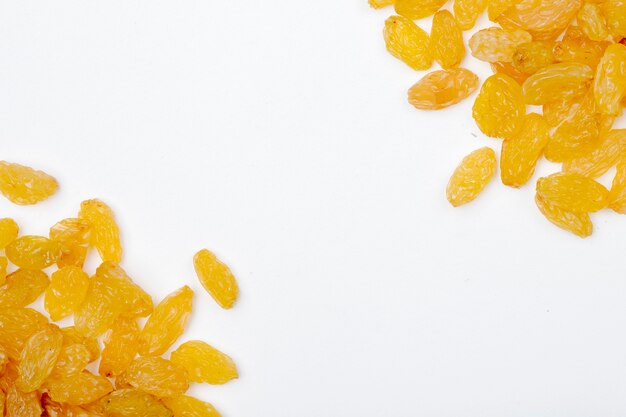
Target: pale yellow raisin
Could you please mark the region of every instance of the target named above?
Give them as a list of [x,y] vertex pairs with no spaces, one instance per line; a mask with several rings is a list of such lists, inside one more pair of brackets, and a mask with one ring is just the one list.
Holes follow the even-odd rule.
[[89,286],[89,276],[77,266],[66,266],[56,271],[52,274],[50,284],[45,293],[44,303],[44,307],[49,314],[52,320],[57,321],[75,312],[80,306],[85,299]]
[[485,11],[488,1],[486,0],[454,0],[453,11],[459,25],[462,30],[468,30],[474,27],[475,24],[480,15]]
[[438,110],[456,104],[469,96],[477,89],[479,81],[478,77],[469,70],[462,68],[454,68],[456,69],[434,71],[426,75],[409,89],[408,94],[408,100],[410,104],[419,109],[424,110]]
[[521,1],[514,7],[510,7],[499,16],[497,20],[505,29],[521,28],[527,31],[532,35],[534,40],[553,40],[558,37],[576,16],[584,0],[529,0]]
[[181,366],[170,361],[159,357],[142,357],[136,359],[130,366],[125,374],[128,382],[133,386],[158,397],[173,397],[185,393],[189,385],[189,381],[186,370]]
[[615,44],[608,47],[598,66],[595,77],[594,84],[594,91],[598,111],[605,114],[614,115],[620,114],[622,110],[621,101],[626,94],[626,46],[621,44]]
[[369,5],[373,8],[378,9],[393,5],[395,2],[395,0],[368,0]]
[[23,392],[31,392],[39,389],[54,368],[62,348],[63,337],[61,331],[56,325],[48,324],[41,330],[33,334],[26,342],[20,355],[18,367],[18,378],[15,383],[19,390]]
[[162,400],[169,409],[173,411],[175,417],[221,417],[217,410],[210,404],[189,396],[179,396],[171,398],[164,398]]
[[194,340],[185,342],[172,353],[170,359],[172,362],[180,365],[186,370],[191,382],[215,384],[224,384],[229,381],[238,377],[238,373],[235,364],[231,358],[203,341]]
[[472,55],[476,58],[483,61],[492,63],[495,62],[512,62],[516,46],[532,41],[532,37],[528,32],[518,29],[511,31],[506,31],[497,27],[491,27],[477,32],[470,38],[469,45]]
[[6,276],[6,281],[4,285],[0,287],[0,308],[24,307],[34,302],[46,289],[50,282],[49,277],[43,272],[38,270],[20,269]]
[[109,377],[120,375],[127,369],[134,359],[137,353],[139,338],[139,327],[135,319],[127,318],[123,317],[116,320],[104,341],[104,348],[102,351],[102,356],[99,367],[99,373],[104,376]]
[[61,245],[57,242],[41,236],[22,236],[9,244],[6,248],[6,255],[13,264],[21,268],[38,269],[43,269],[57,262],[61,254],[62,249]]
[[462,31],[453,15],[448,10],[441,10],[436,13],[433,19],[430,38],[433,48],[435,60],[440,64],[443,69],[448,69],[458,67],[462,60],[465,54],[465,48]]
[[0,249],[3,249],[16,239],[17,239],[19,228],[17,224],[14,219],[8,218],[0,218]]
[[101,398],[113,391],[113,387],[107,378],[98,375],[94,375],[87,371],[84,371],[69,378],[51,378],[47,380],[45,385],[51,398],[55,401],[75,405],[88,404]]
[[448,0],[395,0],[395,9],[398,14],[412,20],[421,19],[432,15],[438,11]]
[[488,147],[484,147],[473,152],[464,158],[454,172],[447,186],[446,193],[448,201],[455,207],[468,203],[475,199],[486,186],[494,175],[497,164],[496,157],[494,151]]
[[60,221],[51,227],[49,234],[50,239],[57,241],[62,245],[62,253],[57,263],[60,268],[64,266],[71,265],[82,267],[86,257],[90,240],[91,227],[89,222],[83,219],[73,218],[68,218]]
[[570,160],[563,163],[563,171],[576,173],[593,178],[601,176],[609,169],[616,164],[620,154],[621,149],[626,149],[626,129],[619,129],[611,131],[600,139],[598,146],[592,151],[581,156]]
[[540,178],[537,183],[537,193],[550,203],[568,211],[579,212],[595,212],[607,207],[609,200],[609,191],[603,186],[592,179],[579,174],[569,173],[557,173],[546,177]]
[[606,40],[609,36],[609,31],[606,24],[606,20],[601,9],[600,5],[586,2],[578,13],[577,18],[578,23],[581,29],[591,40],[600,41]]

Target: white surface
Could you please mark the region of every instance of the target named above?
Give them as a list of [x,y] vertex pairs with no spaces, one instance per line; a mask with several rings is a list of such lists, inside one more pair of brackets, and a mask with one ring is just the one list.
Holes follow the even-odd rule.
[[[486,144],[497,147],[499,142],[482,138],[470,117],[471,101],[439,113],[418,112],[405,103],[406,89],[421,76],[385,53],[381,33],[383,21],[392,10],[372,11],[363,0],[273,1],[36,1],[3,1],[0,6],[0,112],[1,158],[30,164],[53,173],[63,186],[58,196],[36,207],[16,207],[0,200],[0,213],[17,218],[26,233],[44,233],[50,224],[77,211],[81,199],[97,196],[113,205],[123,229],[126,269],[158,299],[185,283],[197,290],[196,311],[186,337],[202,338],[234,356],[242,379],[223,387],[194,387],[195,394],[214,403],[228,417],[463,416],[467,417],[618,416],[626,415],[626,283],[623,258],[626,219],[608,212],[596,215],[594,236],[582,241],[549,225],[534,207],[532,185],[513,191],[494,181],[476,202],[457,210],[447,205],[443,191],[453,167],[467,152]],[[243,293],[236,309],[222,312],[197,285],[190,256],[204,245],[216,251],[236,272]],[[487,75],[487,66],[468,58],[465,65]]]

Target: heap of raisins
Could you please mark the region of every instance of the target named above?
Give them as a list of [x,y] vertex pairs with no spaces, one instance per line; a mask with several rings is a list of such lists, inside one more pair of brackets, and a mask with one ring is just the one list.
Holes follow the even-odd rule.
[[[484,81],[474,103],[472,115],[481,131],[487,136],[502,139],[500,173],[503,184],[520,188],[530,180],[541,157],[563,165],[561,171],[537,181],[535,200],[540,211],[552,223],[581,237],[592,235],[593,227],[589,214],[605,208],[626,214],[626,129],[613,129],[614,121],[621,116],[626,100],[626,2],[618,0],[454,0],[452,12],[442,9],[448,0],[369,0],[371,7],[380,8],[393,5],[397,14],[385,21],[384,36],[388,52],[416,70],[428,70],[436,60],[442,69],[430,72],[408,90],[408,102],[419,110],[437,110],[459,103],[479,88],[479,78],[470,71],[459,67],[465,55],[463,32],[473,28],[478,18],[486,11],[489,19],[499,25],[478,31],[470,37],[469,46],[473,58],[490,63],[494,74]],[[480,148],[464,158],[453,174],[447,186],[447,198],[452,205],[458,206],[474,200],[495,175],[497,164],[496,154],[489,148]],[[616,172],[610,191],[595,180],[615,166]],[[433,15],[430,35],[421,29],[414,21]],[[542,106],[542,114],[527,113],[527,105]]]
[[[172,347],[183,333],[192,310],[194,292],[187,286],[177,289],[155,306],[150,295],[134,282],[121,267],[122,251],[119,228],[111,208],[99,199],[82,201],[77,217],[64,219],[52,226],[48,236],[20,236],[18,224],[11,218],[0,218],[0,417],[95,417],[100,416],[153,417],[220,417],[213,405],[184,394],[191,383],[223,384],[238,377],[237,369],[231,358],[203,341],[193,340],[182,343],[166,358],[160,357]],[[0,193],[16,204],[34,204],[53,195],[58,187],[56,180],[46,173],[13,163],[0,162]],[[195,255],[193,263],[201,283],[222,308],[232,308],[238,294],[238,286],[230,269],[204,248]],[[91,278],[82,268],[88,253],[94,247],[103,261]],[[46,315],[28,306],[43,295]],[[74,326],[62,327],[49,321],[57,321],[73,316]],[[58,268],[49,276],[47,272],[53,265]],[[141,318],[147,318],[143,327],[138,323]]]

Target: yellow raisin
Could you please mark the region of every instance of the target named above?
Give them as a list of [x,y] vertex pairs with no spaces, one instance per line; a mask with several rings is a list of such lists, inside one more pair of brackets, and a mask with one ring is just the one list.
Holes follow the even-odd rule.
[[532,34],[534,40],[552,40],[559,36],[576,16],[582,4],[582,0],[538,0],[534,1],[522,1],[514,7],[510,7],[499,16],[497,20],[504,28],[520,28],[525,30]]
[[171,398],[165,398],[162,400],[169,409],[173,411],[175,417],[221,417],[221,416],[214,407],[210,404],[189,396],[178,396]]
[[96,276],[106,279],[110,285],[114,286],[120,295],[124,300],[125,306],[122,312],[123,315],[131,317],[146,317],[153,311],[153,301],[150,295],[145,292],[140,286],[136,284],[118,264],[109,261],[105,261],[96,269]]
[[45,293],[44,304],[44,308],[49,314],[52,320],[57,321],[75,312],[80,306],[86,297],[89,286],[89,277],[82,269],[76,266],[66,266],[52,273],[50,284]]
[[40,388],[45,380],[51,373],[61,352],[63,339],[62,333],[56,325],[48,324],[41,330],[33,334],[26,342],[20,356],[18,366],[18,377],[15,383],[18,389],[23,392],[31,392]]
[[609,200],[609,191],[602,185],[590,178],[578,174],[561,172],[545,177],[539,179],[537,183],[537,193],[539,194],[550,203],[569,211],[578,212],[595,212],[608,206]]
[[170,294],[157,305],[145,324],[140,335],[140,339],[138,352],[142,355],[162,355],[173,344],[184,331],[190,314],[192,310],[193,292],[187,285]]
[[139,337],[139,327],[134,319],[123,317],[116,320],[104,341],[104,347],[101,360],[99,367],[99,373],[104,376],[109,377],[119,375],[125,371],[134,359],[137,353]]
[[91,362],[91,353],[83,343],[65,344],[65,340],[62,348],[55,366],[50,375],[50,378],[55,378],[59,379],[64,378],[68,378],[78,374]]
[[491,27],[477,32],[470,38],[469,45],[472,55],[476,58],[483,61],[492,63],[495,62],[512,62],[516,46],[532,41],[532,37],[528,32],[518,29],[511,31],[506,31],[497,27]]
[[594,41],[590,39],[583,33],[581,29],[575,26],[570,26],[563,36],[562,40],[556,42],[553,51],[556,62],[576,62],[587,65],[593,70],[595,70],[610,42],[602,41]]
[[35,310],[28,308],[0,308],[0,342],[10,359],[17,361],[27,339],[34,333],[44,328],[48,321],[43,315]]
[[134,360],[125,374],[127,381],[133,386],[158,397],[173,397],[185,393],[189,385],[189,381],[185,369],[181,366],[160,357],[141,357]]
[[547,124],[541,115],[531,113],[526,116],[524,126],[518,135],[503,141],[500,162],[502,182],[506,185],[515,187],[519,187],[525,184],[532,176],[534,172],[536,164],[549,140],[549,130]]
[[601,9],[600,5],[587,2],[583,6],[578,13],[577,18],[578,23],[581,29],[589,39],[597,41],[605,41],[609,36],[609,32],[606,24],[606,20]]
[[529,74],[533,74],[551,64],[554,63],[555,59],[553,51],[554,47],[554,43],[547,41],[534,41],[522,44],[517,46],[513,55],[512,63],[515,68],[524,73]]
[[518,84],[522,85],[526,79],[530,76],[530,74],[524,73],[515,68],[512,63],[508,62],[494,62],[490,64],[494,74],[501,74],[506,75],[515,80]]
[[57,262],[61,254],[61,245],[57,242],[41,236],[22,236],[9,244],[6,248],[6,256],[13,264],[21,268],[38,269],[43,269]]
[[622,109],[621,102],[626,93],[626,46],[621,44],[613,44],[607,48],[598,66],[594,82],[594,91],[598,111],[605,114],[614,115],[620,114]]
[[28,205],[35,204],[48,198],[56,192],[58,188],[56,180],[51,176],[41,171],[35,170],[29,167],[4,161],[0,161],[0,192],[13,203],[20,205]]
[[412,68],[416,70],[424,70],[431,67],[434,57],[430,38],[427,33],[412,21],[405,17],[399,16],[390,16],[385,23],[384,34],[387,50],[395,57],[403,61]]
[[619,156],[616,168],[616,173],[611,186],[609,197],[609,207],[616,212],[622,214],[626,214],[626,158],[622,155]]
[[174,363],[181,365],[187,371],[190,381],[199,383],[220,384],[224,384],[229,381],[238,377],[238,373],[235,364],[231,358],[203,341],[193,340],[184,343],[171,354],[170,360]]
[[519,3],[519,0],[488,0],[487,10],[488,12],[488,17],[490,20],[495,22],[504,12],[517,3]]
[[5,417],[41,417],[43,410],[40,404],[38,396],[36,392],[25,393],[19,390],[15,385],[11,385],[6,394]]
[[6,282],[7,270],[8,264],[8,260],[5,256],[0,256],[0,286],[4,285]]
[[593,230],[593,225],[587,212],[575,212],[566,210],[551,203],[539,194],[536,194],[535,201],[537,206],[541,212],[551,223],[580,237],[584,238],[590,236]]
[[465,54],[465,48],[462,31],[459,26],[454,16],[448,10],[442,10],[435,13],[432,23],[431,33],[430,37],[434,53],[435,60],[440,64],[443,69],[448,69],[458,67],[462,60]]
[[473,108],[473,116],[478,126],[483,133],[491,137],[506,138],[514,137],[523,126],[526,109],[523,98],[521,87],[511,78],[502,74],[494,74],[485,81],[475,101]]
[[422,110],[437,110],[450,106],[459,102],[466,98],[476,90],[478,86],[479,80],[477,76],[469,70],[462,68],[454,68],[456,69],[434,71],[426,75],[409,89],[408,94],[408,101],[415,107]]
[[113,281],[96,275],[91,279],[88,291],[84,301],[74,314],[74,321],[75,327],[78,333],[84,336],[91,337],[95,337],[100,335],[110,328],[118,316],[123,312],[126,305],[122,295],[119,290],[114,284]]
[[19,228],[17,224],[13,219],[9,218],[0,218],[0,249],[4,249],[7,246],[17,238],[19,232]]
[[577,63],[557,63],[544,68],[529,77],[522,86],[525,100],[527,104],[541,105],[559,99],[566,99],[583,95],[587,90],[593,77],[593,73],[590,67],[586,65]]
[[45,385],[51,398],[55,401],[72,405],[79,405],[91,403],[103,397],[113,391],[113,387],[107,378],[98,375],[94,375],[87,371],[83,371],[68,378],[50,378],[46,381]]
[[135,389],[125,389],[114,391],[102,399],[104,415],[112,417],[170,417],[174,415],[171,410],[166,407],[159,399],[145,392]]
[[57,241],[62,245],[62,252],[58,262],[59,267],[71,265],[82,267],[86,257],[90,240],[90,223],[84,219],[72,218],[67,218],[56,223],[50,230],[49,235],[50,239]]
[[610,132],[602,137],[597,147],[592,151],[574,159],[564,162],[563,167],[563,172],[569,172],[576,173],[593,178],[601,176],[610,168],[616,164],[621,150],[626,144],[626,129],[619,129]]
[[228,309],[232,307],[237,298],[239,290],[236,280],[229,267],[218,259],[213,253],[206,249],[203,249],[195,254],[193,261],[196,273],[201,283],[206,290],[222,308]]
[[91,243],[98,251],[103,261],[110,261],[118,263],[122,260],[122,250],[119,233],[119,228],[116,222],[114,214],[110,207],[100,200],[94,199],[82,201],[79,214],[79,218],[87,220],[91,225]]
[[368,0],[369,5],[373,8],[378,9],[393,5],[395,2],[395,0]]
[[48,277],[44,272],[38,270],[20,269],[6,276],[6,283],[0,289],[0,308],[20,307],[24,307],[33,302],[45,291],[48,286],[50,281]]
[[412,20],[418,20],[432,15],[438,11],[448,0],[395,0],[395,11],[400,15]]
[[448,201],[455,207],[468,203],[475,199],[486,186],[494,175],[497,164],[496,157],[494,151],[488,147],[484,147],[473,152],[464,158],[454,172],[448,184],[446,192]]
[[78,333],[74,326],[60,328],[63,334],[64,340],[64,345],[77,344],[82,344],[86,347],[90,354],[90,363],[96,360],[100,357],[100,346],[97,338],[91,337],[86,337]]
[[488,1],[486,0],[454,0],[453,11],[459,25],[462,30],[468,30],[474,27],[475,24],[480,15],[485,11]]
[[603,13],[606,19],[609,30],[614,37],[618,39],[626,38],[626,3],[622,0],[606,0],[601,4]]

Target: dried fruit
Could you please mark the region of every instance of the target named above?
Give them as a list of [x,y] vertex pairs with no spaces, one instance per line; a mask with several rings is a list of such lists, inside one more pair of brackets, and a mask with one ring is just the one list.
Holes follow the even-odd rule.
[[9,218],[0,218],[0,249],[3,249],[16,239],[17,239],[19,228],[17,224],[13,219]]
[[523,126],[526,109],[523,98],[521,87],[511,78],[502,74],[495,74],[488,78],[484,83],[475,101],[473,108],[473,116],[478,126],[482,132],[489,136],[501,138],[507,138],[514,137]]
[[229,267],[218,259],[213,253],[206,249],[203,249],[196,253],[193,260],[196,273],[202,285],[222,308],[228,309],[232,307],[237,298],[239,290],[236,280]]
[[110,261],[118,263],[122,260],[122,249],[120,241],[119,230],[114,214],[110,207],[100,200],[94,199],[82,202],[79,214],[79,218],[86,220],[91,224],[91,243],[98,251],[103,261]]
[[618,39],[626,38],[626,3],[622,0],[606,0],[601,5],[609,30],[614,37]]
[[478,87],[478,77],[470,71],[462,68],[447,70],[440,70],[429,73],[409,89],[408,94],[408,102],[418,109],[431,110],[436,110],[444,108],[460,102],[471,94]]
[[495,21],[508,9],[513,6],[517,3],[519,3],[519,0],[488,0],[488,17],[491,21]]
[[61,352],[63,338],[60,330],[56,325],[48,324],[41,330],[30,336],[20,354],[18,366],[18,377],[15,383],[16,387],[21,391],[26,393],[34,391],[40,388],[44,381],[51,373]]
[[52,273],[50,284],[45,292],[44,307],[49,314],[52,320],[57,321],[71,314],[77,310],[85,299],[89,286],[89,276],[77,266],[66,266]]
[[480,31],[474,34],[469,41],[469,46],[474,57],[485,62],[512,62],[516,46],[533,41],[532,37],[529,33],[522,30],[514,30],[509,32],[497,27],[491,27]]
[[143,357],[135,359],[126,372],[125,376],[127,381],[133,386],[158,397],[174,397],[183,394],[187,389],[189,385],[189,381],[185,370],[182,366],[175,364],[168,360],[158,357]]
[[6,278],[6,283],[0,287],[0,308],[25,307],[33,302],[45,291],[48,286],[50,281],[47,275],[43,272],[38,270],[21,269],[9,274]]
[[5,416],[8,417],[41,417],[43,411],[36,392],[24,393],[17,389],[16,385],[11,385],[6,393]]
[[507,75],[521,85],[531,74],[524,73],[515,68],[512,63],[508,62],[495,62],[490,64],[494,74],[500,74]]
[[127,274],[120,266],[112,262],[105,261],[96,269],[96,276],[106,279],[109,285],[113,286],[120,296],[124,298],[124,302],[125,306],[122,311],[123,315],[131,317],[146,317],[153,311],[153,302],[151,296],[144,291],[139,285],[135,284],[131,278]]
[[174,363],[181,365],[187,371],[190,381],[201,383],[203,382],[211,384],[223,384],[238,377],[238,373],[235,365],[233,361],[230,357],[202,341],[194,340],[184,343],[171,354],[170,360]]
[[622,155],[617,164],[616,174],[613,180],[609,196],[609,207],[616,212],[622,214],[626,214],[626,160]]
[[168,408],[173,411],[175,417],[221,417],[221,416],[214,407],[210,404],[188,396],[179,396],[172,398],[166,398],[162,400]]
[[551,64],[554,63],[555,59],[553,51],[554,47],[553,42],[543,41],[534,41],[522,44],[517,46],[513,54],[512,61],[513,66],[521,72],[528,74],[533,74]]
[[569,173],[557,173],[546,177],[540,178],[537,183],[537,193],[543,198],[551,204],[569,211],[582,213],[587,212],[595,212],[606,207],[609,202],[609,191],[603,186],[592,179],[579,174]]
[[527,104],[541,105],[556,100],[563,100],[583,95],[587,90],[593,77],[593,73],[590,67],[586,65],[577,63],[557,63],[544,68],[529,77],[524,83],[522,87],[525,100]]
[[440,64],[442,68],[447,69],[458,67],[462,60],[465,54],[465,48],[462,31],[459,26],[454,16],[448,10],[440,10],[434,16],[430,36],[435,60]]
[[487,7],[487,0],[455,0],[453,7],[454,16],[455,16],[461,29],[466,30],[473,28],[477,20]]
[[506,185],[515,187],[519,187],[523,185],[532,177],[537,162],[549,140],[549,130],[547,124],[541,115],[531,113],[526,116],[523,128],[517,136],[503,140],[500,164],[502,182]]
[[35,170],[29,167],[4,161],[0,161],[0,192],[13,203],[20,205],[28,205],[35,204],[48,198],[56,192],[58,185],[55,179],[51,176],[41,171]]
[[170,417],[174,415],[171,410],[166,407],[161,401],[152,395],[136,389],[123,389],[111,393],[104,398],[102,402],[104,415],[112,417]]
[[416,70],[424,70],[431,67],[434,57],[430,38],[427,33],[406,17],[398,16],[390,16],[385,23],[384,34],[387,50],[395,57],[403,61],[412,68]]
[[617,115],[621,113],[621,101],[626,94],[626,46],[619,44],[613,44],[608,47],[598,66],[594,82],[594,90],[597,107],[598,112],[610,115]]
[[376,9],[378,9],[393,5],[395,2],[395,0],[368,0],[370,6]]
[[120,375],[127,369],[134,359],[137,353],[139,338],[139,327],[135,320],[130,318],[123,317],[117,319],[105,339],[104,344],[104,348],[102,351],[102,357],[99,368],[99,373],[104,376],[108,377]]
[[63,339],[63,346],[55,366],[50,375],[50,377],[54,379],[69,378],[79,374],[91,361],[91,353],[87,347],[82,343],[68,344]]
[[51,378],[47,380],[45,385],[52,400],[73,405],[80,405],[93,402],[113,391],[113,387],[107,378],[98,375],[94,375],[87,371],[84,371],[70,378],[60,378],[62,379]]
[[601,176],[610,168],[616,164],[620,154],[620,150],[626,145],[626,129],[621,129],[612,131],[602,137],[597,147],[592,151],[577,158],[567,161],[563,165],[563,171],[568,172],[575,173],[594,178]]
[[0,308],[0,342],[9,357],[13,360],[17,361],[27,339],[34,333],[44,328],[47,323],[47,319],[40,313],[35,310],[28,308]]
[[61,245],[57,242],[41,236],[23,236],[9,243],[5,250],[7,258],[15,265],[21,268],[38,269],[43,269],[57,262],[61,254]]
[[415,20],[430,16],[437,12],[448,0],[395,0],[395,11],[400,15],[412,20]]
[[455,207],[468,203],[475,199],[486,186],[494,175],[497,164],[496,157],[494,151],[488,147],[484,147],[473,152],[464,158],[454,172],[448,184],[446,192],[448,201]]
[[538,207],[542,214],[551,222],[558,227],[571,232],[582,238],[590,236],[593,230],[593,225],[588,214],[589,213],[568,211],[551,203],[539,194],[536,194],[535,200]]
[[193,292],[188,286],[184,286],[169,295],[157,305],[145,324],[140,336],[140,340],[138,352],[142,355],[162,355],[178,339],[185,329],[189,316],[192,310],[192,304]]
[[578,12],[577,19],[581,29],[589,39],[596,41],[605,41],[609,36],[609,31],[606,24],[606,20],[601,9],[601,6],[597,4],[586,2]]
[[88,291],[84,301],[74,315],[74,321],[75,327],[79,334],[88,337],[95,337],[100,335],[110,328],[117,317],[121,314],[125,307],[125,301],[122,295],[111,280],[96,275],[91,279]]
[[582,0],[534,0],[532,1],[521,1],[514,7],[509,7],[497,20],[505,29],[520,28],[529,32],[532,36],[534,40],[553,40],[565,29],[576,16],[582,4]]
[[610,42],[602,41],[593,41],[586,36],[579,27],[569,26],[561,41],[556,42],[553,50],[555,58],[557,62],[575,62],[589,66],[594,72],[606,49],[610,44]]
[[67,218],[56,223],[50,230],[49,237],[62,245],[62,252],[58,262],[59,267],[71,265],[82,267],[86,257],[90,240],[90,236],[91,228],[90,224],[87,220],[75,218]]

